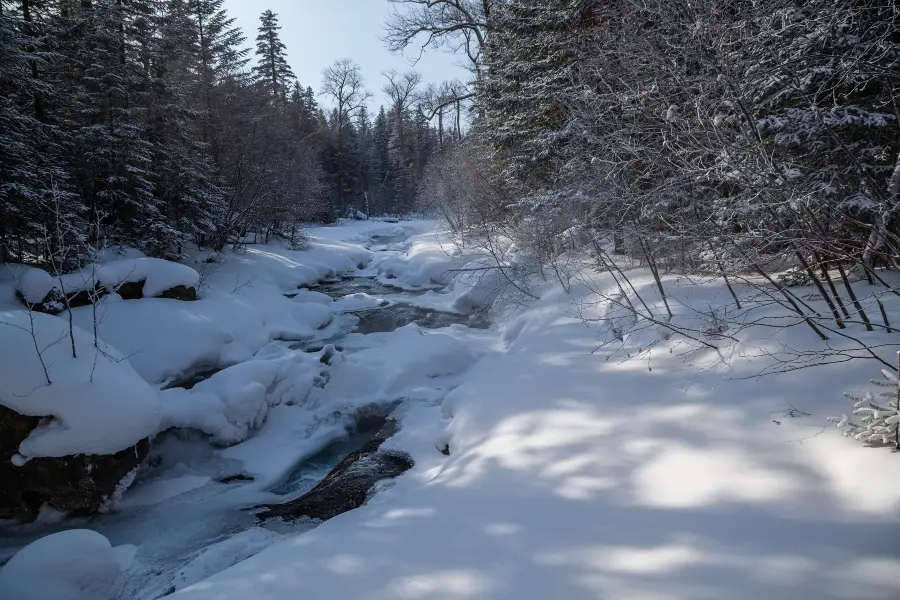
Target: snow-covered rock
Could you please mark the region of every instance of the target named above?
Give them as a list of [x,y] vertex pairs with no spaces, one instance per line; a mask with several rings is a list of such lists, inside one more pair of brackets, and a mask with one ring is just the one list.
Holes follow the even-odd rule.
[[55,315],[68,307],[79,307],[91,304],[97,299],[110,293],[117,293],[125,299],[137,299],[145,297],[162,297],[186,301],[196,300],[200,277],[197,271],[188,266],[156,258],[141,257],[115,260],[102,264],[93,264],[74,272],[56,276],[41,269],[18,265],[12,266],[18,293],[30,308]]
[[53,534],[40,539],[20,550],[0,571],[0,589],[4,598],[12,600],[109,600],[123,568],[133,555],[134,547],[112,547],[109,541],[102,535],[93,531],[76,529]]
[[266,360],[256,360],[239,364],[219,372],[190,390],[178,388],[161,391],[160,396],[164,416],[159,430],[165,430],[173,427],[196,429],[210,436],[211,441],[218,445],[227,446],[243,441],[262,425],[268,414],[269,408],[283,403],[298,404],[305,401],[323,367],[319,361],[300,352]]
[[94,512],[123,491],[131,481],[130,475],[147,455],[147,438],[156,431],[161,412],[156,394],[116,350],[102,342],[95,349],[92,335],[77,327],[73,328],[74,343],[69,334],[68,323],[57,317],[23,311],[0,312],[0,517],[32,518],[44,503],[58,510],[83,514]]
[[142,380],[118,351],[101,340],[96,348],[92,334],[76,326],[70,332],[68,322],[60,318],[26,311],[0,312],[0,404],[24,415],[49,418],[30,434],[19,448],[20,461],[38,457],[60,457],[76,454],[111,454],[125,449],[155,432],[160,419],[160,407],[154,391]]

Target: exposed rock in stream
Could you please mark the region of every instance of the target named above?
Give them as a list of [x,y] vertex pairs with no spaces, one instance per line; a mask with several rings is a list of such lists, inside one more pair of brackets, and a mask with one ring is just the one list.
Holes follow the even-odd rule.
[[289,520],[304,517],[326,520],[359,507],[365,503],[372,487],[380,481],[398,476],[414,466],[413,460],[406,454],[396,451],[381,451],[380,446],[396,431],[396,421],[389,418],[375,436],[359,450],[348,455],[318,484],[302,496],[286,503],[260,506],[264,511],[257,514],[259,521],[279,517]]
[[40,422],[42,418],[22,415],[0,404],[0,518],[11,518],[29,520],[36,518],[41,507],[46,504],[59,511],[79,515],[96,513],[117,491],[121,482],[137,468],[148,454],[149,444],[147,438],[132,447],[112,455],[78,455],[55,458],[34,458],[19,468],[10,461],[21,443]]

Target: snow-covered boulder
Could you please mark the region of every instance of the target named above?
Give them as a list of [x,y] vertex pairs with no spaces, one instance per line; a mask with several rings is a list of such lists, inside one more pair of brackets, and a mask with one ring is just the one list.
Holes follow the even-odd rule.
[[0,312],[0,517],[32,517],[44,502],[59,510],[80,513],[92,513],[122,489],[147,453],[147,438],[156,431],[161,415],[159,402],[154,391],[116,350],[101,341],[95,348],[93,335],[75,326],[70,333],[68,321],[48,315],[23,311]]
[[16,600],[109,600],[122,570],[133,557],[134,548],[129,546],[113,547],[104,535],[88,530],[69,530],[44,537],[23,548],[0,570],[0,588],[4,597]]
[[200,277],[197,271],[188,266],[156,258],[141,257],[113,261],[102,265],[90,265],[78,271],[57,277],[41,269],[17,265],[15,272],[17,291],[21,300],[32,310],[57,315],[68,306],[74,308],[90,305],[99,298],[114,292],[124,299],[131,300],[149,297],[158,297],[186,301],[196,301]]

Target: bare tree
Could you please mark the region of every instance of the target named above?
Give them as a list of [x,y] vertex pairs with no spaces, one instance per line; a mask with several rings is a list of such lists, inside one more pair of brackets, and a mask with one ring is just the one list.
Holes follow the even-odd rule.
[[363,107],[372,94],[365,89],[361,68],[350,59],[342,59],[323,70],[323,76],[321,94],[330,97],[334,103],[337,116],[336,130],[336,138],[338,150],[338,194],[339,209],[342,214],[345,206],[344,189],[344,179],[343,129],[351,123],[351,118]]

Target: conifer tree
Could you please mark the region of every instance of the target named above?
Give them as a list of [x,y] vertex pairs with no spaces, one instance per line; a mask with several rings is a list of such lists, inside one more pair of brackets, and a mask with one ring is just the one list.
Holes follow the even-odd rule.
[[258,30],[256,53],[257,63],[252,70],[258,82],[264,85],[271,93],[273,99],[277,102],[284,103],[289,89],[296,77],[287,62],[285,54],[287,48],[280,39],[278,32],[282,29],[277,20],[277,15],[270,10],[266,10],[260,17],[260,26]]

